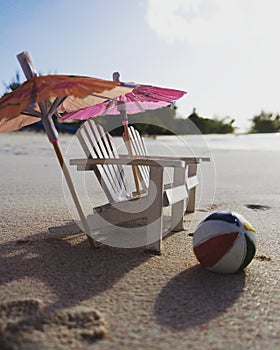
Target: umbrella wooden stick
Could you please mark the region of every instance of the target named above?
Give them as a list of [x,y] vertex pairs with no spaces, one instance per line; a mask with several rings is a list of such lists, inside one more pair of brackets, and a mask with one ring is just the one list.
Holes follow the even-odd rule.
[[[47,103],[42,102],[38,103],[42,113],[41,115],[43,124],[49,139],[52,144],[62,170],[64,175],[75,205],[79,215],[85,232],[88,238],[89,243],[91,247],[96,247],[96,241],[89,235],[91,234],[90,229],[81,205],[73,182],[68,168],[65,161],[58,142],[58,134],[52,119],[52,114],[55,113],[55,108],[50,108],[51,113],[48,112],[46,104]],[[34,64],[30,55],[26,52],[22,52],[21,54],[17,55],[18,60],[22,68],[25,75],[28,80],[33,78],[37,73]]]
[[[126,113],[125,105],[123,102],[119,101],[118,105],[118,109],[120,114],[122,118],[122,122],[124,129],[124,136],[128,151],[129,156],[132,157],[133,155],[130,139],[129,135],[128,124],[127,111]],[[133,175],[136,191],[136,192],[139,196],[141,192],[140,189],[139,181],[137,173],[137,166],[133,165],[132,168]],[[118,72],[114,72],[113,75],[113,80],[115,81],[119,81],[120,75]]]
[[94,239],[90,236],[91,231],[83,210],[79,199],[73,182],[68,168],[66,164],[58,142],[53,142],[52,144],[62,170],[72,197],[82,223],[84,230],[87,235],[89,243],[91,247],[96,247],[96,243]]
[[[122,117],[122,122],[124,129],[124,137],[127,147],[129,156],[132,157],[133,157],[132,147],[131,144],[128,127],[128,123],[127,114],[125,110],[121,110],[119,111]],[[137,172],[137,166],[133,165],[132,164],[132,169],[136,192],[139,196],[141,192],[140,189],[139,180]]]
[[84,230],[87,236],[89,243],[91,247],[96,247],[96,243],[90,235],[91,233],[90,228],[82,207],[76,190],[73,182],[68,168],[62,153],[57,137],[51,136],[50,128],[51,126],[52,132],[55,130],[54,135],[57,134],[52,118],[50,114],[46,115],[42,115],[42,119],[45,130],[48,131],[48,136],[51,143],[52,144],[60,165],[70,192],[78,213]]

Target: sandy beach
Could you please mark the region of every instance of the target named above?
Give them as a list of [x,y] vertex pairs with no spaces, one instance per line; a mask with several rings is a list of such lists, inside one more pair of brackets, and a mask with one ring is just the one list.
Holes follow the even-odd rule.
[[[0,349],[152,349],[237,350],[258,349],[275,350],[280,349],[280,298],[279,229],[280,197],[279,176],[280,170],[279,151],[267,151],[211,149],[212,164],[201,165],[201,180],[196,213],[185,216],[185,230],[164,238],[162,256],[152,256],[144,253],[142,248],[124,249],[103,246],[96,250],[90,249],[85,235],[60,238],[54,237],[48,230],[49,226],[64,225],[73,220],[64,199],[61,170],[45,134],[22,133],[0,134],[1,194],[0,223]],[[257,253],[251,264],[241,273],[233,275],[220,275],[208,272],[199,265],[193,253],[191,235],[198,223],[212,211],[230,209],[244,215],[257,231]],[[61,141],[62,148],[66,151],[71,137],[62,135]],[[99,201],[102,194],[95,193]]]

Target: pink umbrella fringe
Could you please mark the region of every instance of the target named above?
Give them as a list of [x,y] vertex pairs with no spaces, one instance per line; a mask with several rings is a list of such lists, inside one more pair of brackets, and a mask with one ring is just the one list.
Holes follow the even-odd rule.
[[124,103],[124,107],[128,115],[129,114],[134,114],[143,112],[146,110],[152,110],[165,107],[186,94],[186,92],[178,90],[172,89],[149,86],[139,85],[131,92],[125,95],[118,97],[113,100],[106,100],[105,102],[76,111],[65,114],[59,118],[60,121],[69,120],[86,120],[95,117],[105,115],[118,115],[121,108],[121,104]]

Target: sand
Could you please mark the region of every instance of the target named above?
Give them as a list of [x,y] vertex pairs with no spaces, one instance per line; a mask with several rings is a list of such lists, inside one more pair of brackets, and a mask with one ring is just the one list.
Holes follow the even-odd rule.
[[[1,189],[0,226],[0,349],[7,349],[212,349],[280,349],[279,226],[280,198],[279,175],[279,154],[275,152],[232,151],[212,150],[216,173],[216,192],[213,198],[213,176],[206,176],[214,169],[205,164],[201,176],[201,183],[196,213],[185,216],[185,230],[165,238],[161,256],[146,255],[142,248],[124,249],[103,246],[96,250],[91,250],[84,235],[60,238],[55,237],[47,231],[49,226],[62,225],[73,220],[64,199],[61,173],[51,147],[43,134],[0,134]],[[192,251],[192,233],[198,223],[212,211],[230,209],[243,214],[253,225],[257,232],[257,253],[251,264],[242,273],[224,276],[211,273],[205,270],[198,264]],[[61,143],[63,149],[67,148],[69,137],[63,135]],[[101,199],[101,194],[97,193],[96,198]]]

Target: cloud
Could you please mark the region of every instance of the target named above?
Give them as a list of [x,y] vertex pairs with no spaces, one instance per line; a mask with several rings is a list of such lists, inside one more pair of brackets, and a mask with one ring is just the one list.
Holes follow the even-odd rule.
[[277,0],[218,0],[147,0],[147,12],[146,19],[151,29],[162,39],[169,43],[184,42],[192,44],[222,45],[233,37],[242,39],[244,35],[248,39],[256,39],[260,34],[262,38],[271,28],[275,22],[278,23],[277,16],[280,7]]
[[186,41],[192,44],[219,44],[225,39],[226,19],[235,7],[236,1],[229,0],[225,1],[215,0],[174,0],[170,1],[162,0],[148,0],[147,13],[147,20],[150,27],[162,39],[170,43]]

